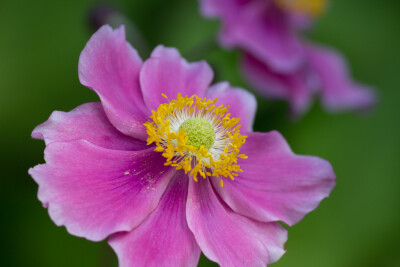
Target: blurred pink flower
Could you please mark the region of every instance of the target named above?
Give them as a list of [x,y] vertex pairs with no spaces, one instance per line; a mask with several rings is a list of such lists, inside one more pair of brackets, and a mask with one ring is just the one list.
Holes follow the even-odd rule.
[[203,14],[208,17],[216,17],[222,19],[222,29],[219,37],[221,44],[227,48],[239,47],[244,53],[242,65],[243,71],[247,79],[260,93],[269,98],[282,99],[289,101],[292,113],[297,116],[306,112],[315,93],[320,94],[323,105],[328,111],[351,110],[364,110],[373,106],[376,98],[374,92],[369,88],[358,84],[352,81],[347,70],[347,65],[340,54],[330,49],[310,44],[299,37],[302,31],[310,26],[314,17],[321,14],[326,7],[326,0],[200,0]]
[[[48,120],[34,129],[32,137],[45,140],[45,163],[28,170],[39,186],[38,198],[48,210],[51,218],[58,226],[65,225],[69,233],[97,242],[110,236],[109,243],[118,255],[120,266],[195,266],[198,262],[201,250],[210,259],[224,266],[264,266],[277,260],[283,255],[288,232],[278,221],[291,225],[297,223],[309,212],[316,208],[321,200],[328,196],[335,184],[335,175],[328,161],[315,157],[295,155],[279,132],[259,133],[251,132],[256,106],[255,98],[249,93],[239,88],[232,88],[226,81],[209,87],[214,74],[206,62],[187,63],[176,49],[158,46],[144,63],[135,51],[125,40],[124,27],[113,30],[108,26],[103,26],[91,38],[81,54],[79,62],[79,77],[82,84],[92,89],[99,95],[101,102],[86,103],[69,112],[54,111]],[[241,131],[247,135],[241,136],[234,117],[241,118]],[[170,96],[178,95],[176,99],[166,99],[165,95]],[[207,137],[215,137],[209,144]],[[229,105],[229,115],[226,110],[225,105]],[[207,132],[210,126],[214,131]]]

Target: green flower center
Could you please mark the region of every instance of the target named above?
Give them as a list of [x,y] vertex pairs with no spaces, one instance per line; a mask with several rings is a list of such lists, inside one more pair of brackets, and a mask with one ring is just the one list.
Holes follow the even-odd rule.
[[184,129],[188,137],[187,145],[195,146],[198,150],[203,145],[207,150],[211,148],[214,144],[215,140],[215,133],[214,128],[208,120],[203,118],[198,117],[194,117],[187,120],[180,125],[179,130]]

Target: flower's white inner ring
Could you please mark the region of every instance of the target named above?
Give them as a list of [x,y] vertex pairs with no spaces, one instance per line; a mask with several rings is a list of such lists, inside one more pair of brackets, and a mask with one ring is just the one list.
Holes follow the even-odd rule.
[[[224,149],[230,140],[227,137],[225,129],[217,118],[213,114],[201,112],[190,112],[186,109],[177,109],[177,110],[166,118],[166,119],[170,121],[171,132],[178,133],[181,125],[189,119],[194,118],[202,118],[207,120],[211,124],[214,129],[215,136],[215,140],[213,145],[208,151],[211,155],[214,160],[220,160],[220,156],[224,151]],[[209,161],[209,159],[202,159],[205,161]],[[192,154],[195,156],[195,153]],[[179,154],[176,156],[180,156]]]

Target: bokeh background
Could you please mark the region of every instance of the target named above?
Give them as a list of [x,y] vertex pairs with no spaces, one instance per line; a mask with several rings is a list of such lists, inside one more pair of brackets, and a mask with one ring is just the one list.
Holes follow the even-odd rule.
[[[319,208],[290,230],[286,255],[273,267],[298,266],[400,266],[400,97],[400,3],[396,0],[332,0],[329,12],[319,20],[309,38],[335,47],[347,55],[355,79],[378,88],[380,102],[372,113],[362,116],[346,113],[332,115],[325,113],[317,102],[306,116],[298,122],[291,122],[286,115],[287,104],[280,102],[271,102],[258,98],[259,107],[254,128],[260,132],[276,129],[282,132],[296,153],[315,155],[328,159],[333,165],[337,174],[337,186],[330,197],[322,202]],[[43,142],[31,139],[30,134],[34,126],[46,120],[53,110],[68,111],[85,102],[97,101],[97,95],[79,84],[77,73],[78,56],[93,31],[88,22],[89,9],[97,2],[86,0],[61,1],[57,0],[0,0],[0,118],[1,188],[0,201],[1,213],[0,266],[117,266],[116,256],[105,242],[95,243],[69,235],[64,228],[55,226],[37,199],[37,186],[27,173],[28,168],[43,162]],[[215,81],[227,80],[236,86],[251,89],[238,70],[238,52],[224,51],[212,43],[219,25],[217,21],[203,19],[199,14],[197,0],[121,0],[107,3],[114,4],[137,26],[152,48],[158,44],[177,47],[189,60],[207,59],[216,72]],[[202,256],[199,266],[216,266]]]

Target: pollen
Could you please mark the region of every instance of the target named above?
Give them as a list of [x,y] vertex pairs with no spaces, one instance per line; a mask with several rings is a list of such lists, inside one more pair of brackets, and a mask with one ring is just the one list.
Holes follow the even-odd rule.
[[327,0],[276,0],[277,5],[281,8],[290,12],[290,11],[304,15],[307,15],[315,17],[319,16],[323,14],[327,7]]
[[165,165],[174,167],[178,170],[182,170],[196,181],[198,181],[198,177],[207,178],[215,177],[220,180],[220,184],[222,187],[224,183],[223,179],[227,179],[234,180],[238,173],[242,171],[238,163],[238,158],[243,159],[248,157],[243,154],[239,154],[241,146],[244,144],[247,137],[240,134],[240,118],[232,118],[230,113],[228,113],[228,106],[220,105],[216,106],[217,99],[212,100],[204,98],[202,99],[195,95],[182,97],[179,93],[175,99],[169,100],[167,96],[162,95],[170,101],[161,105],[155,110],[153,110],[149,120],[144,125],[146,128],[148,136],[147,141],[148,145],[155,144],[155,151],[160,152],[166,160]]

